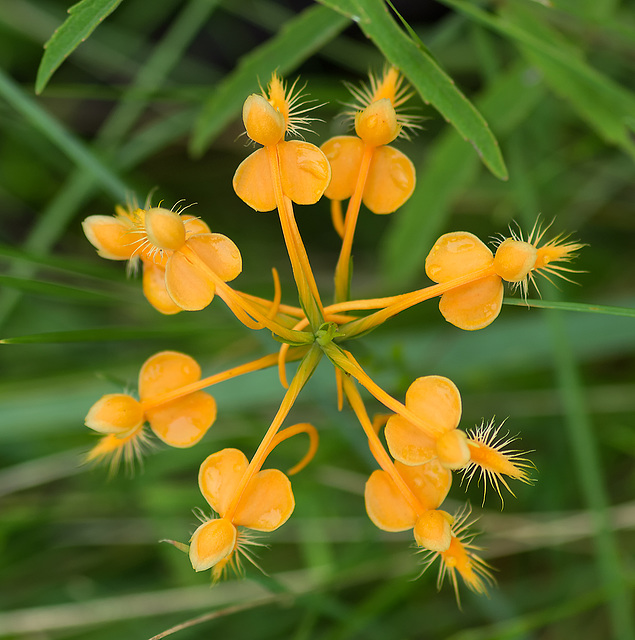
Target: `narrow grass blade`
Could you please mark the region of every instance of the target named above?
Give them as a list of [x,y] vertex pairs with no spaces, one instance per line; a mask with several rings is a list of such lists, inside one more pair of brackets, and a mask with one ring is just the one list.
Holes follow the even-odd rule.
[[101,303],[112,303],[113,300],[122,301],[122,296],[113,292],[101,291],[85,288],[76,287],[50,282],[36,280],[29,278],[22,278],[4,275],[0,275],[0,285],[27,293],[44,296],[57,299],[68,300],[90,304]]
[[45,50],[37,73],[35,89],[38,94],[42,92],[52,75],[62,63],[82,42],[86,40],[98,25],[117,8],[122,0],[83,0],[68,9],[69,16],[44,46]]
[[565,302],[533,299],[525,300],[510,298],[505,298],[502,303],[512,306],[531,307],[549,309],[557,309],[565,311],[573,311],[578,312],[630,317],[635,318],[635,308],[621,307],[615,306]]

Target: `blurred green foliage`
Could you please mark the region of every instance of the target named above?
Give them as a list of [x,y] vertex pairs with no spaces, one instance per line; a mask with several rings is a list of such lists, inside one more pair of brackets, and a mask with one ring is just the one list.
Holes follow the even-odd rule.
[[[275,349],[268,334],[244,331],[218,300],[206,311],[163,318],[143,300],[138,280],[125,278],[121,264],[103,262],[82,235],[80,221],[131,198],[197,202],[196,214],[238,243],[246,265],[237,287],[266,297],[272,290],[269,268],[280,270],[285,297],[293,304],[291,275],[275,216],[254,213],[234,196],[230,178],[247,153],[239,117],[242,100],[277,68],[288,76],[299,74],[321,107],[314,143],[344,130],[336,116],[348,95],[341,81],[358,82],[390,56],[415,86],[425,129],[413,142],[399,144],[418,166],[418,186],[410,202],[391,217],[362,213],[355,244],[353,289],[360,297],[393,294],[424,282],[422,263],[438,234],[462,228],[486,239],[515,221],[530,229],[537,216],[587,244],[575,266],[578,285],[542,286],[543,300],[634,308],[635,6],[620,0],[510,0],[495,2],[393,0],[413,34],[381,0],[309,1],[126,0],[77,46],[118,3],[87,0],[74,15],[85,31],[53,32],[68,18],[63,0],[2,0],[0,15],[0,338],[23,338],[23,344],[0,344],[0,638],[148,638],[193,616],[216,611],[215,618],[177,633],[179,638],[419,638],[488,639],[633,638],[635,435],[635,325],[632,317],[507,306],[492,327],[468,334],[445,324],[433,302],[409,311],[352,346],[370,374],[399,398],[413,378],[430,373],[450,376],[462,390],[465,427],[497,414],[523,441],[538,469],[535,487],[520,486],[502,514],[495,499],[480,509],[481,489],[468,490],[481,521],[482,544],[497,570],[498,586],[488,599],[464,592],[459,612],[450,587],[436,593],[432,572],[420,578],[407,535],[383,535],[366,518],[361,493],[374,464],[351,411],[337,412],[331,372],[321,367],[291,414],[318,426],[322,441],[316,460],[294,480],[297,508],[290,522],[268,538],[260,560],[268,576],[249,570],[248,579],[209,588],[207,575],[193,573],[187,559],[159,539],[186,539],[195,526],[191,508],[203,505],[195,477],[205,455],[228,445],[253,451],[283,395],[274,370],[227,382],[215,390],[220,417],[201,444],[191,450],[156,449],[133,478],[81,465],[81,456],[94,442],[82,423],[88,407],[102,394],[133,386],[141,362],[160,349],[191,353],[210,374]],[[338,247],[326,203],[298,208],[298,221],[321,288],[329,290]],[[293,465],[303,445],[291,443],[274,454],[276,466]],[[39,72],[45,41],[48,58]]]

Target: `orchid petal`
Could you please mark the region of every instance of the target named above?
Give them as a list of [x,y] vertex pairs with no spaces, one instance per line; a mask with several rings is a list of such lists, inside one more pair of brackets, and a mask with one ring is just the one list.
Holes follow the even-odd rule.
[[439,434],[454,429],[458,426],[461,417],[462,407],[460,394],[455,384],[450,380],[442,376],[431,375],[418,378],[411,384],[406,393],[406,407],[412,411],[433,430]]
[[244,526],[254,530],[270,532],[276,529],[286,522],[294,510],[295,502],[289,478],[282,471],[275,469],[267,469],[259,472],[252,477],[246,487],[240,499],[233,518],[235,524]]
[[484,328],[493,322],[499,314],[502,307],[504,288],[500,276],[494,275],[460,287],[447,292],[440,299],[439,308],[445,319],[450,323],[464,330],[476,330]]
[[437,509],[445,499],[450,489],[452,481],[452,475],[450,471],[442,466],[437,460],[432,460],[427,463],[415,466],[408,466],[395,461],[395,467],[420,503],[426,509]]
[[326,156],[331,166],[332,176],[330,183],[324,193],[327,198],[334,200],[344,200],[350,198],[354,192],[364,151],[364,142],[356,136],[336,136],[326,141],[320,148]]
[[390,453],[395,459],[407,465],[420,465],[434,458],[436,454],[435,441],[420,428],[398,415],[392,415],[385,426],[385,435]]
[[202,310],[210,304],[214,297],[215,291],[215,285],[209,276],[197,265],[192,264],[182,252],[175,252],[170,258],[166,266],[166,288],[173,301],[182,309],[190,311]]
[[167,292],[165,281],[165,269],[159,265],[148,261],[143,261],[143,289],[145,297],[152,306],[160,312],[166,315],[176,314],[182,310],[172,299]]
[[409,198],[414,190],[416,178],[414,165],[407,156],[400,151],[390,146],[381,146],[374,150],[363,194],[363,202],[367,208],[376,214],[388,214],[402,206]]
[[453,232],[442,235],[433,246],[426,259],[425,266],[426,273],[430,279],[438,283],[446,282],[483,268],[493,264],[494,257],[489,248],[476,236],[467,232]]
[[287,142],[280,142],[277,146],[279,155],[282,189],[284,194],[297,204],[308,205],[316,203],[321,197],[328,186],[331,178],[331,168],[328,160],[324,153],[315,145],[305,142],[294,140]]
[[206,233],[192,236],[188,239],[186,244],[190,247],[205,264],[225,282],[230,281],[237,277],[242,272],[242,259],[239,249],[231,239],[219,233]]
[[215,400],[209,393],[202,391],[196,391],[183,397],[146,411],[146,415],[151,428],[158,437],[167,444],[173,447],[186,448],[194,445],[199,442],[216,419],[217,409]]
[[235,547],[237,538],[237,530],[231,522],[222,518],[208,521],[201,525],[193,534],[190,542],[189,555],[194,570],[198,572],[209,569],[232,553]]
[[139,392],[142,400],[147,400],[199,380],[201,376],[201,369],[197,362],[187,354],[171,351],[164,351],[151,356],[142,366],[139,376]]
[[365,486],[365,503],[368,516],[377,527],[385,531],[394,532],[407,530],[413,527],[417,518],[417,514],[397,487],[388,473],[383,470],[377,470],[372,473]]
[[233,186],[237,196],[256,211],[270,211],[276,209],[276,202],[271,171],[266,149],[261,148],[251,154],[238,166],[233,179]]
[[230,448],[226,448],[207,457],[200,467],[198,479],[201,492],[206,500],[214,510],[222,516],[226,513],[238,485],[248,466],[248,460],[241,450]]
[[133,231],[134,227],[131,222],[112,216],[94,215],[86,218],[82,223],[83,230],[88,240],[97,250],[99,255],[104,258],[114,260],[127,260],[132,257],[137,247],[136,241],[143,237],[137,232]]

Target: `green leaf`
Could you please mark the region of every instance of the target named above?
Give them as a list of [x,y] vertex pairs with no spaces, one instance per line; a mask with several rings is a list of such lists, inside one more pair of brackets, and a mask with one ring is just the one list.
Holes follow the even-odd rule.
[[333,0],[322,0],[326,5],[346,11],[359,25],[362,30],[376,45],[390,63],[400,69],[427,104],[431,104],[450,122],[463,138],[473,145],[482,161],[495,176],[501,179],[507,179],[507,171],[498,144],[487,123],[478,111],[456,86],[453,79],[447,75],[428,51],[419,41],[413,41],[398,25],[388,12],[383,0],[349,0],[345,3],[340,3]]
[[443,0],[443,2],[516,42],[523,53],[543,73],[545,80],[554,92],[569,102],[571,107],[607,142],[619,146],[635,159],[635,146],[626,120],[635,112],[635,95],[598,71],[586,62],[579,51],[570,46],[563,46],[561,34],[544,23],[535,21],[529,13],[517,6],[507,9],[501,18],[462,0]]
[[286,23],[275,36],[241,59],[235,71],[228,75],[213,91],[212,96],[204,106],[194,130],[191,142],[191,151],[196,155],[201,155],[225,126],[240,113],[241,106],[248,95],[258,90],[258,82],[266,83],[274,70],[284,75],[291,71],[311,55],[331,40],[347,26],[349,20],[326,7],[312,6]]
[[45,52],[43,56],[37,73],[35,89],[36,93],[41,93],[53,74],[62,63],[75,49],[82,42],[86,40],[97,26],[111,13],[115,10],[122,0],[83,0],[68,9],[69,16],[66,20],[55,32],[45,45]]

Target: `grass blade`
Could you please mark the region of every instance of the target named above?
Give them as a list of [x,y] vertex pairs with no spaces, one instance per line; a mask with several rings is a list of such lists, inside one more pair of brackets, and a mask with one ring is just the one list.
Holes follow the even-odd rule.
[[37,73],[35,89],[36,93],[41,93],[53,74],[62,63],[82,42],[86,40],[98,25],[117,8],[122,0],[83,0],[68,9],[69,16],[44,46],[45,50]]

